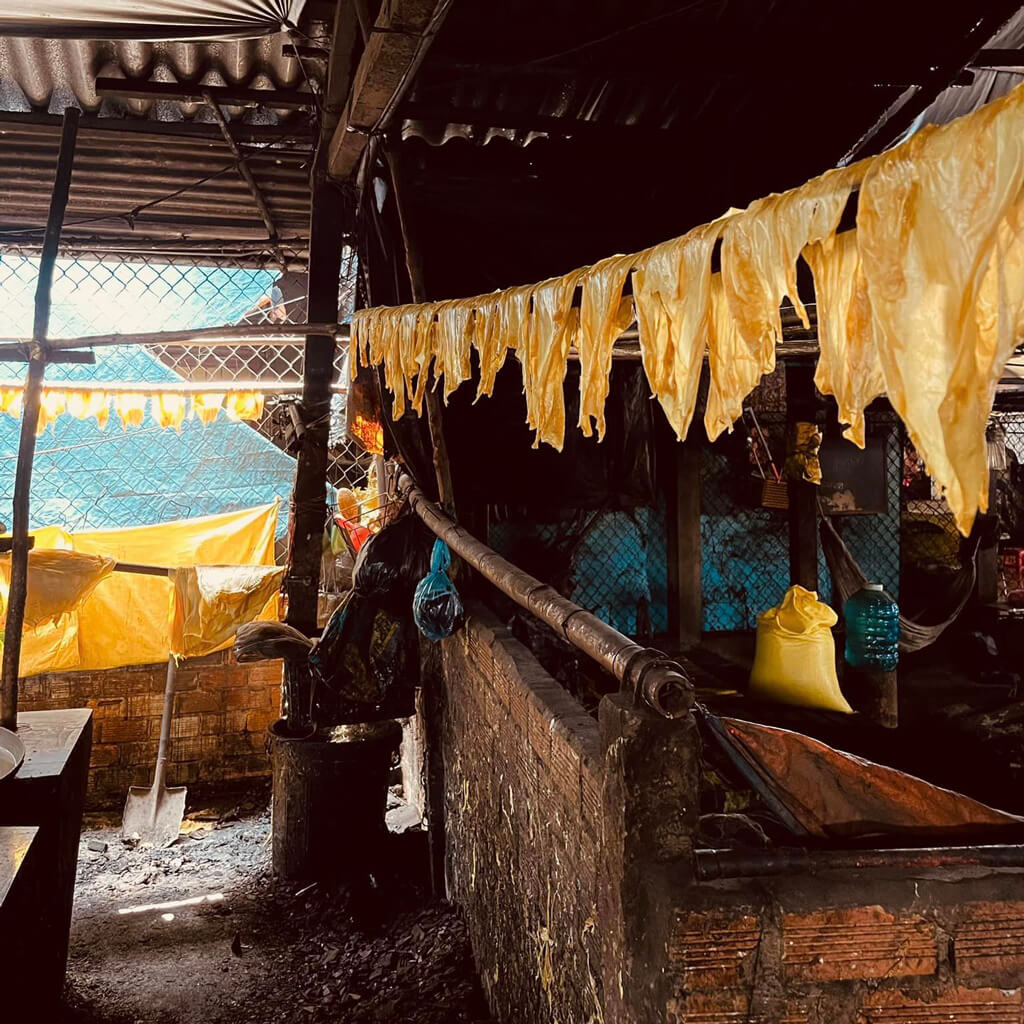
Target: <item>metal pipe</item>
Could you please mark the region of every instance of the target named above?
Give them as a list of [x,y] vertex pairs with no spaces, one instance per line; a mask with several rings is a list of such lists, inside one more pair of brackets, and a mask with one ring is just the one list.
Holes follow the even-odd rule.
[[800,848],[782,848],[770,850],[749,850],[715,849],[697,850],[694,854],[697,878],[702,881],[722,879],[816,873],[824,871],[878,870],[889,869],[901,870],[978,867],[991,868],[1024,868],[1024,845],[1008,845],[848,850],[812,850]]
[[661,652],[643,647],[553,589],[512,564],[470,534],[435,503],[431,502],[407,474],[402,474],[397,485],[423,523],[467,563],[516,603],[544,622],[615,677],[634,697],[636,703],[642,702],[663,717],[672,719],[684,717],[693,705],[693,685],[683,668]]
[[53,275],[70,188],[80,111],[70,106],[65,112],[55,177],[39,271],[35,300],[32,345],[26,383],[19,445],[14,484],[11,565],[0,684],[0,725],[12,730],[17,728],[18,681],[27,586],[29,539],[30,490],[42,385],[45,369],[45,346],[49,324]]

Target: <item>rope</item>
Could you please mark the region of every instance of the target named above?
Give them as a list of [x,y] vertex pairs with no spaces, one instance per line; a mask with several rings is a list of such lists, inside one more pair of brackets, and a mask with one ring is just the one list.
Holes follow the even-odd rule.
[[[942,634],[959,616],[973,592],[976,577],[975,558],[979,543],[975,540],[968,561],[964,564],[949,586],[950,609],[943,620],[927,626],[902,615],[899,619],[900,631],[900,652],[910,653],[924,648],[937,640]],[[843,603],[866,584],[867,578],[827,516],[821,516],[820,529],[823,552],[836,590]]]

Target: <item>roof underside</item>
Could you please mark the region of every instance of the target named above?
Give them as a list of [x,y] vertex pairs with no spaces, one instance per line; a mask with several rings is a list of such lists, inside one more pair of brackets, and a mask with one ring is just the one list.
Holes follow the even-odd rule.
[[463,295],[540,279],[618,252],[637,251],[768,193],[793,187],[834,165],[892,102],[950,60],[980,17],[969,5],[943,5],[941,11],[929,0],[894,4],[880,0],[695,0],[638,0],[629,4],[575,0],[513,0],[502,5],[455,3],[399,112],[432,298]]
[[[68,105],[83,110],[64,239],[72,247],[125,245],[165,251],[213,248],[240,249],[253,256],[282,251],[288,259],[304,258],[309,224],[309,168],[317,120],[316,101],[304,102],[301,97],[322,91],[324,64],[319,50],[328,44],[330,27],[324,23],[322,6],[307,5],[311,10],[294,38],[285,32],[238,40],[155,42],[0,37],[0,246],[38,244],[44,223],[60,133],[60,115]],[[251,90],[290,97],[287,105],[275,106],[271,98],[231,104],[229,92],[220,106],[268,208],[282,247],[265,245],[269,231],[211,109],[199,96],[176,98],[100,95],[96,81],[108,79],[145,90],[154,83],[194,94],[203,90]],[[308,57],[294,57],[296,42]]]

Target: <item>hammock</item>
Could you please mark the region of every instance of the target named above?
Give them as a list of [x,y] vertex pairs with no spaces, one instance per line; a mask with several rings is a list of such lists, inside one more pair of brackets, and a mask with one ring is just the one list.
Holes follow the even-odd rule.
[[[914,652],[932,644],[957,619],[973,592],[976,578],[975,559],[980,538],[976,538],[972,545],[968,560],[949,584],[947,614],[941,621],[926,625],[901,615],[899,619],[900,631],[899,649],[904,653]],[[836,592],[843,603],[866,584],[867,579],[828,517],[823,515],[820,520],[820,532],[823,550]]]

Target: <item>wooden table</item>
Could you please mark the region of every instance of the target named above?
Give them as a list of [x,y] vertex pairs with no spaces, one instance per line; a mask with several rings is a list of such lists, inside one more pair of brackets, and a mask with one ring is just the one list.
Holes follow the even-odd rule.
[[[10,842],[24,842],[27,831],[36,831],[29,848],[34,865],[25,884],[34,891],[29,914],[39,939],[32,966],[33,1008],[40,1009],[55,1005],[62,996],[67,958],[79,842],[92,739],[92,712],[88,708],[20,713],[17,734],[26,747],[26,758],[18,773],[0,788],[0,827],[11,827],[21,837]],[[20,863],[19,874],[26,869],[27,853]]]

